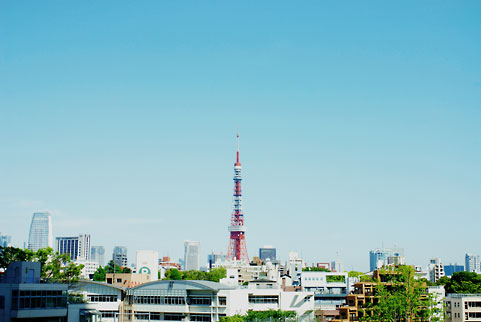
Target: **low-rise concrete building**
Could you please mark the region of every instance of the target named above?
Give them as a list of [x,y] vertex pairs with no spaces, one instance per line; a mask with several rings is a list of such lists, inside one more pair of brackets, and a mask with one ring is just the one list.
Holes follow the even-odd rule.
[[445,298],[446,322],[453,322],[476,321],[481,321],[481,294],[447,294],[449,295]]
[[40,271],[41,267],[39,262],[11,262],[7,269],[0,285],[0,321],[4,322],[17,321],[54,321],[63,322],[67,320],[67,284],[47,283],[41,283],[40,276]]

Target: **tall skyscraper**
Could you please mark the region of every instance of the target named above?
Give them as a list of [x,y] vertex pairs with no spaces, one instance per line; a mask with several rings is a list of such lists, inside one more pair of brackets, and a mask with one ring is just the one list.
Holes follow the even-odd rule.
[[381,249],[377,249],[370,251],[370,271],[373,271],[383,266],[392,265],[405,265],[404,250],[401,248],[383,248]]
[[184,243],[184,270],[199,270],[200,268],[200,242],[198,241],[192,241],[186,240]]
[[105,257],[104,259],[105,250],[104,246],[91,246],[91,251],[90,260],[95,262],[99,264],[100,266],[104,266],[105,264]]
[[51,215],[47,212],[42,213],[34,213],[32,219],[29,235],[28,244],[28,249],[33,251],[37,251],[39,249],[49,247],[53,248],[53,239],[52,226]]
[[69,255],[72,261],[90,261],[90,234],[82,234],[75,237],[56,237],[56,251],[61,254],[65,254]]
[[480,256],[467,253],[465,255],[465,268],[467,272],[470,272],[481,273],[481,267]]
[[237,157],[236,162],[234,165],[234,184],[233,207],[231,218],[231,224],[229,227],[230,236],[228,250],[226,259],[232,261],[240,261],[248,263],[249,261],[246,244],[245,235],[244,216],[242,208],[242,201],[241,180],[242,182],[241,172],[242,168],[239,157],[239,134],[237,134]]
[[11,246],[11,236],[5,235],[0,235],[0,246],[4,247],[8,247]]
[[123,246],[115,246],[113,252],[113,258],[112,258],[115,264],[120,266],[122,267],[126,267],[128,266],[127,253],[127,248]]
[[264,261],[267,259],[268,259],[271,261],[275,261],[276,259],[276,248],[272,247],[274,246],[267,245],[259,249],[259,258]]

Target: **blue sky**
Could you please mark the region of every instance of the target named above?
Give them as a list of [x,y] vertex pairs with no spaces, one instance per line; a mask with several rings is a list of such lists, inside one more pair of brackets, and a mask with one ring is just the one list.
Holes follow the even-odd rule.
[[282,260],[291,249],[299,252],[309,263],[331,261],[339,254],[347,269],[368,270],[368,250],[382,246],[404,246],[408,263],[426,265],[430,257],[440,257],[445,263],[462,262],[465,251],[481,254],[479,230],[481,207],[481,40],[480,1],[405,1],[401,2],[367,1],[235,2],[103,1],[76,3],[60,1],[0,1],[0,232],[11,235],[18,246],[26,240],[33,211],[51,211],[55,236],[90,233],[94,245],[104,245],[109,253],[113,245],[127,245],[132,261],[136,250],[153,249],[177,259],[183,255],[183,240],[201,240],[202,260],[211,250],[227,252],[236,130],[241,131],[241,159],[244,171],[244,204],[249,255],[253,257],[264,244],[275,245]]

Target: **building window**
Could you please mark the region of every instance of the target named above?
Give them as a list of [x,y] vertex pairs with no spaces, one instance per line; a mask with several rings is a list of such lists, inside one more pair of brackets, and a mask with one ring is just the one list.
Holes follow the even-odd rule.
[[170,313],[164,313],[164,320],[167,321],[182,321],[184,317],[182,314]]
[[104,295],[88,294],[87,296],[89,300],[89,302],[116,302],[118,297],[116,296],[118,295]]
[[210,314],[191,314],[190,317],[190,321],[203,322],[209,322],[211,321],[211,317]]
[[134,299],[134,303],[137,304],[150,304],[171,305],[185,305],[185,298],[183,297],[169,296],[170,297],[154,296],[135,296]]
[[249,295],[249,303],[261,304],[276,303],[276,304],[279,303],[279,296],[275,295],[273,296],[253,295]]
[[219,305],[224,306],[227,304],[226,297],[219,297]]
[[210,297],[189,297],[189,305],[211,305],[212,300],[211,299]]

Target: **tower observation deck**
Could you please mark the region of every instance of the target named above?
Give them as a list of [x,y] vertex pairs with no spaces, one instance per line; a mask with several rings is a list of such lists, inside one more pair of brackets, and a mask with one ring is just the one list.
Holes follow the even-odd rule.
[[230,234],[229,244],[226,259],[233,261],[242,261],[248,263],[249,261],[246,244],[245,235],[246,228],[244,225],[244,216],[242,208],[242,196],[241,183],[242,179],[241,174],[242,167],[239,158],[239,134],[237,134],[237,157],[236,162],[234,165],[234,180],[233,208],[231,218],[231,223],[228,230]]

